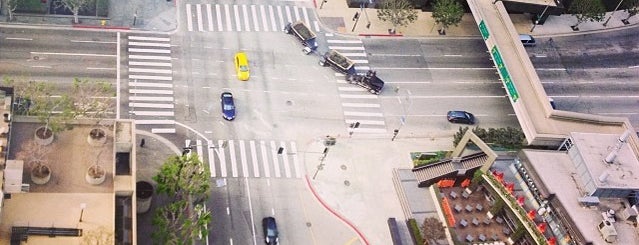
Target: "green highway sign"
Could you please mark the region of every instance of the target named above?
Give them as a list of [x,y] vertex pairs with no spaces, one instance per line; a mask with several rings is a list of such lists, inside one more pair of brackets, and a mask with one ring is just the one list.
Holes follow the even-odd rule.
[[501,55],[496,46],[493,46],[492,50],[491,48],[491,53],[496,64],[499,72],[506,87],[509,95],[513,101],[513,102],[517,102],[519,95],[515,87],[506,67],[501,56]]
[[489,36],[489,33],[486,25],[484,21],[485,20],[481,20],[481,22],[479,24],[479,29],[482,36],[484,40],[487,40]]

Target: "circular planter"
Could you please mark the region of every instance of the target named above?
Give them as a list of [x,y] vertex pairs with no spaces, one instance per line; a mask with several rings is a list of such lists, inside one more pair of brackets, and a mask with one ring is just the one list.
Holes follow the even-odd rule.
[[151,205],[152,197],[154,190],[153,186],[151,183],[144,181],[138,181],[136,184],[137,212],[138,214],[143,213],[145,213],[150,209]]
[[94,146],[100,146],[104,145],[107,141],[106,131],[100,128],[95,128],[90,131],[90,132],[87,138],[87,141],[89,145]]
[[103,167],[102,167],[98,165],[93,165],[87,169],[87,173],[85,175],[85,179],[87,183],[94,185],[99,185],[103,183],[105,181],[106,177],[106,172]]
[[51,172],[49,167],[45,165],[39,164],[32,168],[30,176],[33,183],[40,185],[44,185],[44,184],[48,183],[51,177]]
[[46,126],[41,126],[36,129],[34,136],[36,142],[40,145],[48,145],[52,143],[54,139],[54,135],[52,130],[49,128],[45,130]]

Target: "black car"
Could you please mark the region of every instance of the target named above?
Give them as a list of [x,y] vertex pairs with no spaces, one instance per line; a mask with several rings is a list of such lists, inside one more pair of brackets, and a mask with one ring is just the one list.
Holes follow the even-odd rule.
[[278,231],[276,222],[275,218],[271,217],[264,217],[262,221],[262,225],[265,239],[265,243],[269,245],[277,245],[279,241],[278,236]]
[[473,114],[465,111],[448,111],[447,115],[447,119],[449,122],[456,123],[471,124],[471,125],[475,123],[475,118]]
[[227,120],[231,120],[235,119],[236,114],[235,109],[235,107],[232,93],[228,92],[223,92],[221,95],[221,100],[222,112],[223,118]]

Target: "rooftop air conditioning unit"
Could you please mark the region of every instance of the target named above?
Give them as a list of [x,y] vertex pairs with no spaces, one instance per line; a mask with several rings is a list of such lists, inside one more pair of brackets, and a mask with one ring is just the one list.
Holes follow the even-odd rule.
[[613,243],[616,241],[617,235],[616,229],[614,227],[612,223],[606,220],[604,220],[598,225],[598,229],[602,235],[603,239],[607,242],[609,243]]

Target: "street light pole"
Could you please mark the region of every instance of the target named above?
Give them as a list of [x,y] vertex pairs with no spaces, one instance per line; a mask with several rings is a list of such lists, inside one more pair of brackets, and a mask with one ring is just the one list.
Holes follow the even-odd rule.
[[617,11],[621,4],[622,4],[623,0],[620,0],[618,4],[611,14],[608,18],[603,24],[604,27],[606,27],[609,21],[612,17],[616,11]]
[[541,15],[537,17],[537,18],[533,24],[534,24],[530,31],[530,32],[534,32],[533,31],[536,27],[539,22],[540,19],[542,18],[549,7],[551,5],[546,5],[545,9],[542,11]]
[[79,217],[79,222],[82,222],[83,214],[84,210],[87,206],[87,204],[85,203],[81,203],[80,206],[81,210],[80,219]]

